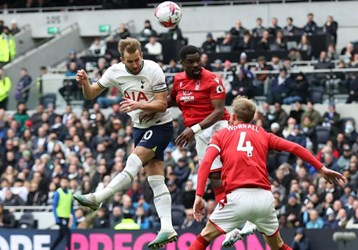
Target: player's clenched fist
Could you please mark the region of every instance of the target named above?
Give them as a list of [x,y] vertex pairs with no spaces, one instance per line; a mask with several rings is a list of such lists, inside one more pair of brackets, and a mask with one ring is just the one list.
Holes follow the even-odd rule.
[[81,85],[86,82],[88,81],[88,76],[86,72],[84,71],[86,70],[80,69],[82,70],[78,70],[76,76],[76,81],[80,83]]

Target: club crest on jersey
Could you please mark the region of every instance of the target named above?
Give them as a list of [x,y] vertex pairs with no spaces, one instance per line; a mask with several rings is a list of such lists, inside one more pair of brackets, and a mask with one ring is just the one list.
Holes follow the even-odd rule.
[[192,96],[192,91],[184,90],[182,91],[183,95],[183,96],[180,97],[179,101],[186,102],[184,103],[189,102],[195,101],[193,100],[195,99],[194,96]]
[[192,94],[192,91],[187,90],[183,90],[182,92],[184,96],[187,96]]
[[224,90],[223,86],[219,85],[216,87],[216,92],[219,93],[219,94],[224,92]]
[[197,81],[195,84],[195,90],[199,90],[200,88],[200,81]]

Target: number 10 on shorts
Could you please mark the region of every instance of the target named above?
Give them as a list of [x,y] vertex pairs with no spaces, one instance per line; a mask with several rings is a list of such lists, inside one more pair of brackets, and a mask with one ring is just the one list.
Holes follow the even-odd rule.
[[[253,146],[252,146],[250,141],[245,141],[246,133],[247,132],[241,132],[240,134],[239,143],[238,141],[237,151],[242,151],[246,152],[248,157],[251,157],[252,155],[253,150],[254,150]],[[245,143],[245,147],[244,145]]]

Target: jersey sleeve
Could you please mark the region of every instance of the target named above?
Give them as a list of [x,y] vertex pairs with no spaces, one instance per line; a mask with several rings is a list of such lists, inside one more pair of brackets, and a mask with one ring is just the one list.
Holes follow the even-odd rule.
[[167,86],[165,81],[165,77],[164,73],[157,63],[156,66],[153,71],[152,76],[152,90],[154,93],[158,93],[162,92],[167,91]]
[[323,164],[306,149],[300,145],[296,143],[288,141],[275,135],[271,133],[267,133],[269,145],[269,148],[272,149],[280,151],[286,151],[291,153],[297,156],[303,160],[303,161],[307,162],[317,169],[318,170],[322,168]]
[[113,78],[113,70],[111,67],[107,69],[102,76],[97,82],[98,85],[103,88],[108,88],[113,87],[115,86],[115,82]]
[[210,140],[208,147],[212,147],[217,149],[220,153],[221,152],[220,139],[219,141],[220,135],[219,137],[218,132],[214,133],[214,134]]
[[226,97],[226,93],[225,88],[222,82],[222,79],[218,76],[214,76],[211,81],[210,84],[211,84],[210,95],[210,99],[225,99]]

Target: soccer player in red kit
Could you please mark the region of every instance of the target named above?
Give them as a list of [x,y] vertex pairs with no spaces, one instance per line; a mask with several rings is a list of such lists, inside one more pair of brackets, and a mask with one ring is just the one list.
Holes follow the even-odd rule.
[[[186,146],[195,136],[196,144],[196,150],[200,161],[202,160],[211,137],[216,131],[228,125],[229,115],[225,108],[225,101],[226,95],[224,86],[220,77],[202,67],[200,59],[200,54],[198,48],[191,45],[187,45],[180,50],[179,55],[184,72],[177,73],[174,78],[173,87],[171,93],[167,98],[168,106],[177,106],[181,110],[186,128],[176,139],[175,143],[179,146]],[[222,164],[219,158],[216,158],[211,167],[211,173],[209,177],[214,190],[216,201],[219,202],[224,196],[224,190],[222,186],[220,175]]]
[[199,168],[198,179],[198,185],[193,209],[195,219],[199,221],[202,219],[205,206],[203,196],[211,164],[219,154],[223,163],[221,176],[226,196],[223,202],[218,204],[201,233],[191,245],[189,250],[204,250],[209,245],[210,241],[222,234],[230,231],[245,221],[248,220],[255,224],[259,232],[263,234],[266,241],[272,250],[287,250],[292,249],[284,243],[279,232],[279,226],[273,201],[266,165],[267,152],[271,149],[290,152],[294,154],[315,167],[328,182],[342,185],[347,180],[339,173],[328,169],[307,150],[298,144],[288,141],[267,132],[263,129],[249,123],[253,118],[256,108],[253,102],[243,97],[239,97],[233,101],[230,125],[214,134]]

